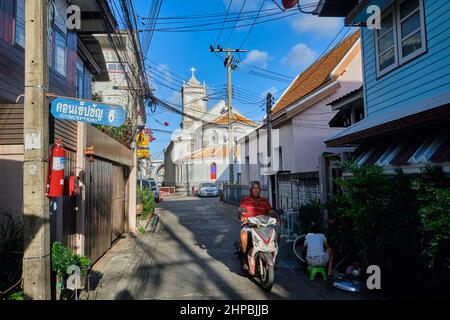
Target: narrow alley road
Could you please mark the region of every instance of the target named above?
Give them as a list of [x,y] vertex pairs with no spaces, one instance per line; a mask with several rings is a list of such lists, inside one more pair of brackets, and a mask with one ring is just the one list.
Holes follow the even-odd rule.
[[205,199],[177,197],[163,201],[158,211],[161,219],[158,229],[154,232],[134,237],[127,236],[120,240],[94,267],[94,273],[98,278],[98,284],[92,284],[88,299],[355,299],[363,297],[327,288],[326,283],[321,280],[310,281],[299,268],[290,250],[286,245],[282,246],[275,276],[275,284],[271,293],[266,293],[254,282],[249,279],[241,269],[234,253],[233,244],[238,237],[239,225],[236,212],[233,207],[222,204],[217,198]]

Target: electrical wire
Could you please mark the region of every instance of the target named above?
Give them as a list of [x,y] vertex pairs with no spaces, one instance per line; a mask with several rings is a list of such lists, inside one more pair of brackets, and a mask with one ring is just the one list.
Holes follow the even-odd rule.
[[229,0],[229,4],[227,10],[224,21],[223,22],[216,40],[216,45],[217,45],[219,41],[225,25],[228,15],[229,12],[232,4],[233,0]]
[[[220,28],[205,28],[197,29],[194,25],[189,27],[193,29],[187,29],[190,28],[186,26],[175,28],[160,28],[150,29],[157,32],[202,32],[217,31],[230,29],[237,28],[242,28],[254,25],[258,25],[264,23],[266,23],[283,19],[299,14],[298,11],[282,16],[278,16],[274,18],[262,20],[263,21],[257,21],[253,23],[246,24],[242,24],[238,25],[235,27],[232,26]],[[144,32],[149,31],[151,30],[145,29],[139,29],[141,30],[137,30],[137,32]]]
[[[227,12],[229,13],[223,12],[217,12],[215,13],[209,13],[193,15],[176,16],[160,17],[159,16],[158,20],[186,20],[201,19],[218,17],[231,16],[235,16],[239,15],[239,12],[233,12],[235,13]],[[242,12],[241,15],[245,15],[252,14],[258,12],[258,10],[253,10],[255,11],[250,11]],[[267,9],[261,10],[264,12],[269,12],[278,11],[278,9],[276,8],[269,8],[271,9]],[[149,18],[143,18],[147,20]]]
[[238,15],[233,27],[229,33],[227,38],[224,44],[225,48],[226,47],[236,27],[237,23],[238,22],[244,8],[247,0],[244,0],[241,7]]
[[[338,37],[340,33],[344,30],[345,26],[341,28],[341,29],[328,45],[317,60],[308,68],[304,71],[302,72],[304,73],[308,71],[311,67],[316,65],[318,63],[317,67],[320,68],[320,67],[324,62],[325,61],[327,56],[333,51],[329,50],[331,46],[335,41]],[[298,87],[310,78],[313,74],[314,73],[312,73],[305,78],[301,83],[299,83],[293,87],[292,87],[291,91],[295,91]],[[346,36],[348,33],[350,29],[347,29],[347,30],[343,35],[336,46],[337,46],[347,39]]]
[[243,47],[255,25],[258,18],[260,14],[262,9],[263,9],[265,2],[265,0],[262,0],[262,2],[258,12],[253,22],[253,23],[250,27],[248,31],[239,48],[240,50]]
[[269,73],[277,76],[287,78],[285,79],[290,80],[292,81],[294,78],[290,76],[289,76],[279,73],[266,69],[253,65],[249,64],[246,64],[253,68]]

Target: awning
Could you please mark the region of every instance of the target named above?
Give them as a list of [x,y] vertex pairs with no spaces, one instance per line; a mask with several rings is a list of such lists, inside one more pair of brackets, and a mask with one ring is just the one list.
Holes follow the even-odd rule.
[[418,102],[407,103],[392,110],[388,110],[374,114],[369,114],[367,118],[359,122],[352,126],[341,131],[337,134],[326,139],[325,142],[328,147],[333,147],[352,146],[359,145],[367,139],[415,126],[423,125],[431,121],[444,120],[450,117],[450,92],[448,92],[436,97]]
[[362,145],[355,153],[357,165],[377,165],[385,167],[395,166],[394,167],[409,165],[421,165],[423,166],[442,163],[450,163],[450,134],[446,130],[425,134],[421,136],[407,137],[396,139],[391,141],[387,140],[379,143]]
[[312,13],[321,17],[344,17],[358,4],[358,0],[320,0],[318,4],[314,13]]
[[92,35],[86,34],[82,34],[78,36],[80,40],[79,44],[79,48],[81,52],[87,49],[86,59],[91,65],[91,69],[95,70],[94,77],[94,81],[99,82],[105,82],[110,81],[109,74],[106,63],[102,48],[97,38]]
[[[361,87],[348,93],[329,103],[327,105],[331,106],[332,110],[334,111],[338,110],[338,113],[330,120],[329,125],[331,127],[347,127],[351,125],[352,121],[357,122],[364,118],[364,106],[363,87]],[[356,112],[361,115],[352,120],[352,113],[356,114]]]
[[357,100],[363,99],[363,86],[359,87],[359,88],[349,92],[346,94],[327,104],[328,105],[332,107],[332,110],[337,110],[348,105],[349,104]]
[[109,33],[113,33],[117,27],[117,23],[109,5],[107,0],[70,0],[69,4],[79,6],[81,11],[81,30],[77,30],[78,34]]
[[376,5],[381,8],[381,13],[388,8],[394,1],[392,0],[361,0],[350,12],[345,19],[345,25],[350,26],[365,26],[369,17],[373,12],[367,12],[367,8],[372,5]]

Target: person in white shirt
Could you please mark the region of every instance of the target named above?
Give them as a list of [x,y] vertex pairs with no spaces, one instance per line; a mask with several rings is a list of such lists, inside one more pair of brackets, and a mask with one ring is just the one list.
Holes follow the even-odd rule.
[[333,256],[333,252],[332,248],[328,244],[326,238],[324,234],[320,232],[320,227],[316,224],[312,224],[310,233],[306,235],[304,243],[304,247],[306,247],[306,259],[309,265],[314,266],[326,266],[328,262],[328,274],[331,278],[332,274]]

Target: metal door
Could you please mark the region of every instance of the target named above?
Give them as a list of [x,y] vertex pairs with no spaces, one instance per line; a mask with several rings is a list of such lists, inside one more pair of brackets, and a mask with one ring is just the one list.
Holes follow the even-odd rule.
[[126,183],[124,175],[124,171],[121,166],[113,165],[112,169],[113,173],[112,180],[112,226],[111,241],[113,242],[125,232],[125,187]]
[[112,182],[113,166],[111,163],[97,159],[95,161],[87,163],[86,174],[86,216],[85,224],[86,228],[85,243],[85,255],[93,261],[97,260],[111,247],[112,219]]

